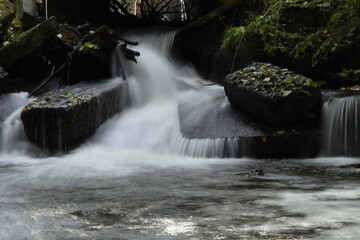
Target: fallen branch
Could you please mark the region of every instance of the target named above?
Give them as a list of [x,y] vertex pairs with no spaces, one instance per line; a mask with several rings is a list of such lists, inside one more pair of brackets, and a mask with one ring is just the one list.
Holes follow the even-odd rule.
[[51,73],[49,77],[48,77],[38,86],[31,92],[30,91],[29,97],[33,96],[41,89],[55,76],[72,60],[72,57],[75,53],[81,46],[83,41],[87,36],[87,35],[83,37],[70,53],[69,53],[67,58],[63,64],[55,71],[54,72],[55,66],[53,68]]

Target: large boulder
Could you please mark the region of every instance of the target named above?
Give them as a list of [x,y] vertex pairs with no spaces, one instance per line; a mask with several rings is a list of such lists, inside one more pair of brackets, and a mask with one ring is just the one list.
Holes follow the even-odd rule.
[[11,23],[15,16],[15,8],[13,4],[10,1],[6,0],[0,0],[0,41],[3,40]]
[[117,80],[113,80],[109,82],[99,83],[81,83],[68,87],[63,88],[49,93],[27,105],[22,111],[21,116],[25,132],[29,140],[42,148],[52,151],[65,151],[73,149],[93,134],[97,128],[106,120],[123,109],[128,103],[126,82]]
[[0,65],[6,68],[19,60],[25,56],[32,52],[41,45],[41,43],[57,32],[59,25],[57,19],[54,17],[52,17],[47,20],[39,24],[27,31],[22,34],[16,39],[0,49]]
[[239,158],[243,157],[254,158],[304,158],[315,157],[320,154],[321,138],[319,121],[312,121],[302,126],[288,128],[278,127],[274,127],[257,120],[245,113],[233,108],[229,103],[222,88],[217,86],[205,89],[207,97],[199,101],[195,104],[191,101],[185,100],[179,102],[178,111],[180,127],[182,137],[176,150],[182,154],[203,157],[226,157]]
[[254,63],[243,69],[228,75],[225,80],[225,91],[229,100],[234,106],[259,120],[275,126],[282,127],[297,125],[307,120],[307,118],[312,117],[321,103],[321,94],[319,84],[306,77],[294,73],[288,70],[270,64]]

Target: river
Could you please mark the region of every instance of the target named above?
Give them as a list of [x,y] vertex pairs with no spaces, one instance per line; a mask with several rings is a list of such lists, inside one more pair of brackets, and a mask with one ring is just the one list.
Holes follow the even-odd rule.
[[[19,117],[21,109],[29,100],[26,93],[14,93],[3,96],[0,100],[2,110],[0,172],[0,240],[116,239],[120,240],[185,239],[358,239],[360,232],[360,185],[359,170],[340,166],[360,163],[359,158],[331,157],[321,157],[314,159],[263,160],[207,157],[209,152],[221,156],[221,150],[216,150],[221,139],[203,139],[193,144],[188,142],[186,151],[181,147],[187,140],[181,136],[176,103],[180,100],[204,104],[219,96],[209,96],[206,91],[218,91],[219,86],[204,86],[203,81],[191,67],[178,64],[169,54],[174,33],[161,38],[149,35],[139,36],[140,45],[136,50],[142,52],[137,65],[131,64],[127,67],[129,90],[133,105],[109,120],[99,128],[92,138],[71,153],[49,157],[26,140]],[[257,169],[264,170],[264,175],[254,174]]]

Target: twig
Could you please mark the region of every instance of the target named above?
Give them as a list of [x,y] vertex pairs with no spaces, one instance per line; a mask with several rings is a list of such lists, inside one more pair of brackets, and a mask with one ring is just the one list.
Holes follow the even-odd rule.
[[51,73],[49,77],[48,77],[37,87],[32,91],[30,92],[29,97],[33,96],[35,94],[42,88],[56,75],[72,60],[72,55],[81,47],[82,43],[87,36],[88,35],[85,35],[74,48],[68,55],[68,57],[64,63],[55,71],[54,72],[55,66],[53,68]]

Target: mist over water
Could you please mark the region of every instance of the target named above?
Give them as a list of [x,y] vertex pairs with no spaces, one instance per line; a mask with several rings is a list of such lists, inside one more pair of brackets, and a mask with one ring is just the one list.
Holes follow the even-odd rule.
[[[28,101],[26,93],[17,94],[10,102],[14,103],[10,115],[2,122],[1,135],[0,176],[0,239],[8,240],[27,239],[31,240],[66,239],[161,239],[350,239],[358,239],[360,218],[360,190],[358,169],[339,168],[343,165],[360,163],[358,158],[322,158],[307,160],[282,160],[220,159],[225,139],[186,139],[181,136],[178,115],[178,102],[183,101],[199,105],[199,111],[215,99],[225,97],[219,94],[220,86],[203,86],[202,80],[191,67],[177,64],[169,53],[174,33],[159,37],[148,35],[137,37],[141,44],[135,49],[141,53],[137,64],[130,63],[127,67],[129,90],[132,102],[131,106],[102,125],[90,140],[69,154],[51,157],[43,157],[33,145],[26,141],[19,116],[22,108]],[[265,176],[250,175],[256,169],[264,169]],[[231,148],[236,152],[236,144]]]

